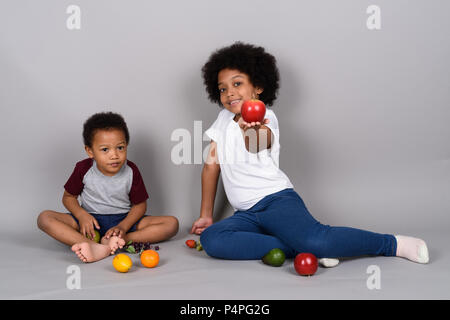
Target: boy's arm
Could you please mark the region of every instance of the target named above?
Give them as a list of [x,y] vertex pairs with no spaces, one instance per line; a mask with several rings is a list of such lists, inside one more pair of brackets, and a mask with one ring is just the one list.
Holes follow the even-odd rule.
[[88,236],[92,239],[95,239],[94,225],[99,231],[100,227],[96,219],[85,210],[80,205],[77,199],[79,197],[69,193],[66,191],[64,191],[62,202],[66,209],[74,215],[78,220],[81,235]]
[[116,226],[124,230],[125,233],[127,233],[135,223],[139,221],[144,215],[147,209],[147,202],[146,200],[142,202],[134,205],[133,205],[125,218]]
[[213,215],[214,203],[217,189],[217,185],[220,173],[220,165],[218,162],[217,154],[216,150],[217,146],[216,142],[212,141],[210,145],[210,148],[206,162],[203,167],[201,180],[202,186],[202,194],[200,214],[200,218],[195,221],[192,226],[191,233],[200,234],[209,226],[213,223]]
[[90,214],[88,212],[81,207],[78,201],[78,196],[73,195],[64,190],[64,192],[62,200],[63,204],[67,210],[73,214],[78,220],[86,214]]

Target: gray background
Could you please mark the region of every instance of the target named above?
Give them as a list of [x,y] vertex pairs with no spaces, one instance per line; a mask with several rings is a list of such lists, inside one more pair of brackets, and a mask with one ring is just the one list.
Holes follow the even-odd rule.
[[[86,118],[96,112],[109,110],[121,113],[127,121],[131,136],[129,158],[138,164],[150,194],[149,213],[156,215],[173,215],[179,218],[181,225],[177,239],[184,239],[200,208],[200,164],[174,165],[170,157],[172,148],[178,143],[170,140],[173,130],[184,128],[194,133],[194,121],[201,120],[205,132],[221,109],[208,101],[199,71],[212,51],[238,40],[263,46],[277,58],[281,76],[281,88],[274,109],[280,123],[281,141],[280,164],[315,217],[325,224],[351,226],[379,232],[420,236],[448,233],[450,201],[450,130],[449,55],[450,5],[448,1],[285,1],[271,2],[230,0],[226,2],[201,0],[185,1],[78,1],[1,1],[0,6],[0,103],[2,118],[0,133],[1,154],[0,181],[2,204],[0,219],[0,237],[26,245],[51,246],[53,242],[36,229],[36,216],[44,209],[64,211],[61,201],[63,186],[77,161],[85,157],[81,136],[82,125]],[[369,31],[366,26],[366,8],[373,3],[381,7],[381,30]],[[81,30],[68,30],[66,9],[71,3],[81,7]],[[215,218],[220,219],[232,213],[220,184],[216,203]]]

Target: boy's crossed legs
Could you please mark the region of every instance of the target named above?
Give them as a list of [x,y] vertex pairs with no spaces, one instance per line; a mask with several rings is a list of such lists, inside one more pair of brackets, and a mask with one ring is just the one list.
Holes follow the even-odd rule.
[[99,243],[87,238],[79,232],[79,225],[72,216],[66,213],[62,213],[49,210],[45,210],[39,216],[37,222],[39,228],[57,240],[67,245],[71,246],[71,248],[83,262],[95,262],[115,253],[116,250],[123,247],[128,241],[139,242],[159,242],[168,239],[176,234],[178,230],[178,220],[172,216],[146,216],[141,219],[137,225],[136,231],[128,233],[123,237],[113,236],[107,239],[104,236]]

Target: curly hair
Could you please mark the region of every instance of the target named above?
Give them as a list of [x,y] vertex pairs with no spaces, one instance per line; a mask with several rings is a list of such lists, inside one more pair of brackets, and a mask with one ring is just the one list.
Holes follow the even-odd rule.
[[218,73],[224,69],[235,69],[248,75],[253,86],[262,88],[263,91],[258,98],[267,105],[271,106],[276,98],[279,87],[279,72],[276,64],[276,60],[274,56],[266,52],[264,48],[240,42],[236,42],[230,46],[224,47],[212,53],[207,62],[202,68],[202,73],[203,79],[210,101],[217,103],[221,106],[220,97],[220,93],[218,89]]
[[126,141],[127,145],[130,139],[129,132],[125,121],[123,117],[119,114],[111,112],[101,112],[93,115],[86,120],[83,126],[83,136],[84,144],[89,147],[92,148],[93,137],[98,130],[108,130],[117,129],[123,131]]

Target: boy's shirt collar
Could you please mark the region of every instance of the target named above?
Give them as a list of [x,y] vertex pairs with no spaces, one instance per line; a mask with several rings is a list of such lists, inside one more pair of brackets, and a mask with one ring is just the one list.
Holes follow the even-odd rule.
[[117,177],[122,175],[124,171],[126,166],[127,166],[127,158],[121,168],[117,173],[112,176],[108,176],[104,174],[98,169],[97,162],[92,157],[93,163],[93,169],[96,174],[106,177],[111,178]]

